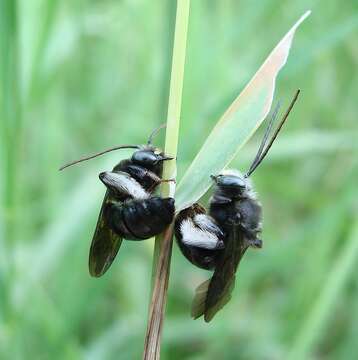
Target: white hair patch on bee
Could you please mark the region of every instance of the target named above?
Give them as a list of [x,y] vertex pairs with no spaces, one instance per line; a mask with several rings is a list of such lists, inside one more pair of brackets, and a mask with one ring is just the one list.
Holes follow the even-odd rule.
[[106,172],[103,181],[107,184],[117,189],[122,192],[127,193],[135,199],[145,199],[149,198],[149,194],[145,190],[137,181],[126,173],[122,172],[117,173],[113,172]]
[[208,231],[217,235],[223,235],[223,233],[221,230],[211,217],[205,214],[196,214],[194,218],[194,223],[198,226],[204,231]]
[[239,170],[233,169],[225,169],[219,174],[222,175],[235,176],[240,178],[243,179],[244,179],[244,174],[242,174]]
[[214,234],[208,231],[204,231],[195,225],[191,219],[187,219],[182,222],[180,226],[180,230],[182,235],[182,242],[187,245],[193,246],[206,249],[216,249],[218,245],[219,241],[218,237]]
[[255,190],[254,190],[252,186],[251,181],[250,181],[249,185],[247,185],[246,189],[244,194],[245,194],[247,198],[254,200],[258,199],[257,198],[257,195]]

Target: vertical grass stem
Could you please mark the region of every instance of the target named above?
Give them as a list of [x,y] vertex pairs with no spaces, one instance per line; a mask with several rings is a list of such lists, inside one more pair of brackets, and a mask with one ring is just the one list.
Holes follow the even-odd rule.
[[[160,358],[160,343],[163,320],[166,302],[166,298],[170,268],[173,232],[173,224],[164,233],[156,238],[153,261],[153,272],[152,291],[144,350],[143,359],[148,360],[156,360]],[[190,0],[177,0],[176,21],[175,26],[171,76],[167,118],[167,124],[165,144],[165,153],[176,157],[178,141],[184,73],[186,46]],[[165,162],[163,170],[163,179],[171,179],[176,177],[176,159]],[[174,197],[175,193],[175,183],[163,183],[161,195],[164,197]]]

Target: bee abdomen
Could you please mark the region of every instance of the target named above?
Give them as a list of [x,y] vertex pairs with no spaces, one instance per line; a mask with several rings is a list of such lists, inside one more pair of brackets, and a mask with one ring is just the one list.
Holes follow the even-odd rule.
[[124,203],[112,204],[110,208],[107,212],[108,224],[118,234],[129,240],[142,240],[147,239],[160,233],[170,224],[174,216],[174,198],[169,198],[152,197],[144,200],[131,200]]
[[224,245],[223,240],[224,234],[215,222],[214,219],[207,215],[205,209],[198,204],[195,204],[190,207],[180,212],[177,217],[175,223],[175,234],[179,248],[185,257],[193,264],[201,268],[209,270],[215,268],[216,263],[218,256],[221,252]]

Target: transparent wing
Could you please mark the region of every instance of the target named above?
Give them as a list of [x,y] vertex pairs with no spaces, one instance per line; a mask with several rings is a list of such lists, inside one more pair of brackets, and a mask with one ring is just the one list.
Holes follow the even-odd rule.
[[101,208],[92,242],[91,244],[89,256],[89,271],[91,276],[98,277],[102,276],[108,269],[112,263],[116,256],[120,247],[122,242],[122,238],[108,227],[105,221],[104,214],[104,210],[106,205],[112,200],[109,192],[107,189]]
[[222,307],[226,305],[231,298],[231,295],[235,285],[235,275],[239,264],[248,247],[247,245],[244,245],[243,236],[237,225],[233,227],[232,231],[225,245],[225,248],[217,264],[212,278],[204,282],[197,288],[192,307],[192,317],[197,318],[203,315],[206,322],[209,322]]

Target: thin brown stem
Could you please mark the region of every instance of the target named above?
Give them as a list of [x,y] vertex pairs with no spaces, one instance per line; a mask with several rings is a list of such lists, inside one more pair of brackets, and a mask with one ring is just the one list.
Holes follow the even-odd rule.
[[173,223],[163,234],[157,262],[157,266],[155,272],[153,288],[153,295],[150,303],[148,325],[145,341],[143,360],[147,360],[160,359],[160,336],[162,328],[164,313],[166,302],[166,296],[170,271],[170,267],[173,232]]
[[[187,34],[189,14],[190,0],[177,0],[177,6],[174,39],[168,109],[166,130],[165,149],[165,154],[170,154],[175,158],[164,163],[162,177],[165,179],[175,179],[176,175],[176,159],[180,119],[185,59]],[[159,360],[160,356],[161,333],[163,324],[170,268],[173,232],[173,224],[171,224],[164,233],[156,238],[153,260],[153,270],[152,291],[144,350],[143,360]],[[164,197],[170,197],[174,198],[175,192],[175,184],[171,181],[162,183],[162,188],[161,195]]]

